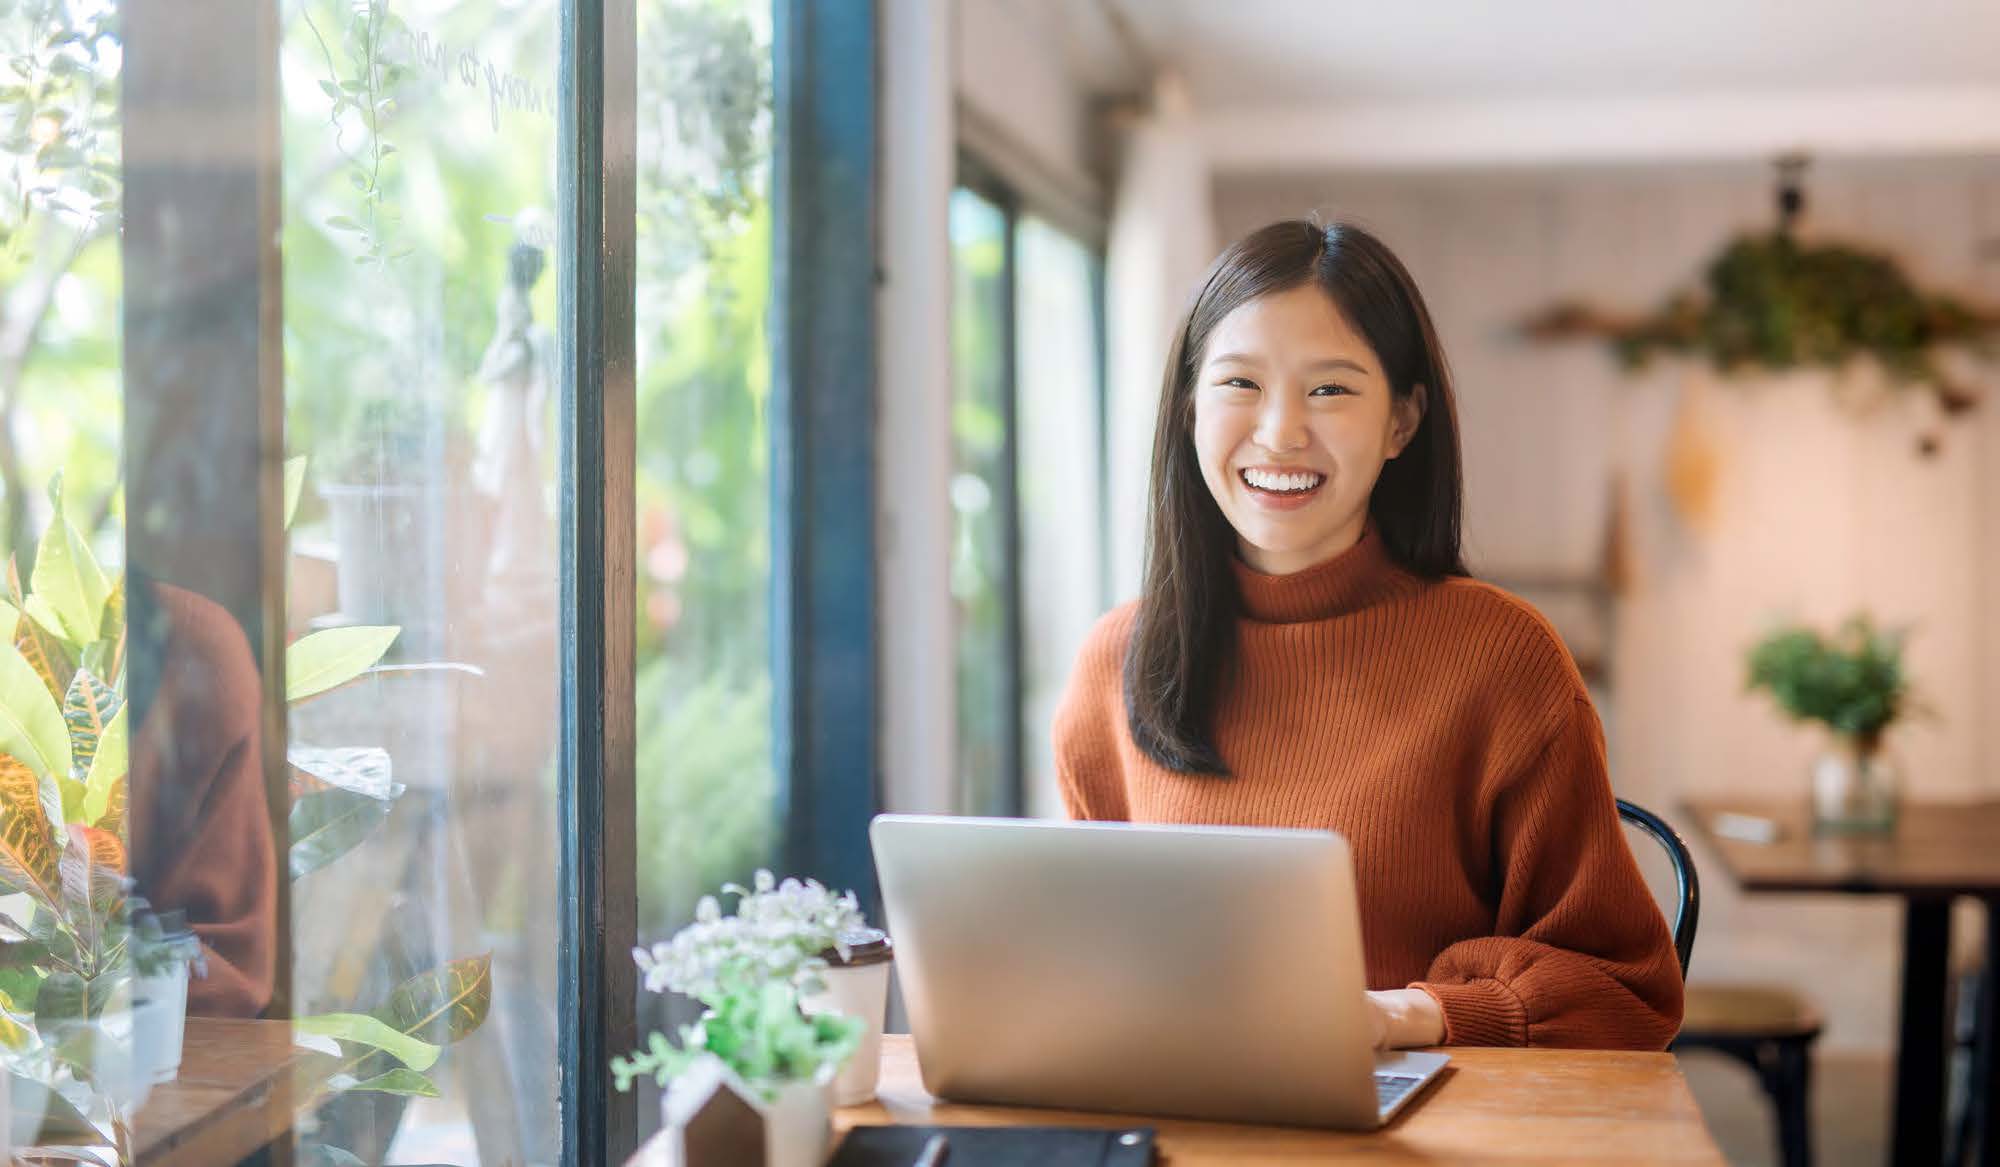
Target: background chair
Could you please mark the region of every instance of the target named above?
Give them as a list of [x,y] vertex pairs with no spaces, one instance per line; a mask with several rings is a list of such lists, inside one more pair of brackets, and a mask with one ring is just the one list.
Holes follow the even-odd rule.
[[[1780,1158],[1786,1167],[1808,1167],[1811,1161],[1809,1106],[1811,1046],[1824,1027],[1817,1008],[1787,985],[1687,984],[1683,1025],[1671,1048],[1677,1051],[1704,1047],[1732,1056],[1752,1068],[1771,1099],[1777,1120]],[[1667,853],[1674,869],[1678,904],[1672,922],[1674,941],[1684,977],[1689,963],[1699,907],[1698,880],[1690,851],[1678,833],[1656,814],[1621,798],[1617,804],[1621,819],[1654,839]]]

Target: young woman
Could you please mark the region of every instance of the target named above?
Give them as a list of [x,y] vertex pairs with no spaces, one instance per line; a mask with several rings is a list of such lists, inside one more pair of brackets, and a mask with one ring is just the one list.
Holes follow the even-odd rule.
[[1460,556],[1461,476],[1453,390],[1427,311],[1407,270],[1379,240],[1354,226],[1285,221],[1260,229],[1229,248],[1212,266],[1169,355],[1157,422],[1144,592],[1097,623],[1082,650],[1053,729],[1062,794],[1072,818],[1322,828],[1340,832],[1352,845],[1377,1046],[1469,1044],[1664,1048],[1680,1024],[1683,986],[1671,938],[1625,844],[1610,787],[1601,725],[1571,658],[1547,621],[1524,601],[1468,577]]

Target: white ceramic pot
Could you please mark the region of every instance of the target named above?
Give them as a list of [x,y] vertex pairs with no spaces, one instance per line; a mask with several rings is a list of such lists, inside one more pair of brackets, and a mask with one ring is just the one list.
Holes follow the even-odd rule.
[[145,1075],[149,1082],[156,1084],[176,1080],[182,1059],[189,968],[185,962],[177,962],[170,972],[135,978],[132,1042],[136,1073]]
[[808,1014],[836,1013],[863,1020],[864,1028],[858,1047],[834,1080],[834,1105],[844,1106],[861,1104],[875,1098],[879,1075],[881,1038],[883,1032],[891,964],[886,958],[869,963],[829,967],[822,975],[826,991],[803,997],[800,1008]]
[[138,1010],[127,1000],[118,999],[129,990],[121,985],[114,993],[113,1002],[87,1024],[91,1027],[88,1066],[92,1091],[104,1098],[116,1109],[128,1115],[144,1104],[153,1084],[135,1055],[134,1032]]
[[833,1092],[831,1078],[822,1077],[817,1079],[777,1083],[773,1096],[760,1098],[765,1117],[765,1167],[823,1167],[831,1150]]

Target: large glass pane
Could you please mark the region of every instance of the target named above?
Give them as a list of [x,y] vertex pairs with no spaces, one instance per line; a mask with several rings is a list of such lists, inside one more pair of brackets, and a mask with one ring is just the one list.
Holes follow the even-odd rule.
[[1010,387],[1008,340],[1008,219],[1001,207],[963,187],[952,194],[949,215],[953,275],[952,330],[953,387],[952,428],[954,470],[949,490],[954,519],[950,580],[957,611],[956,654],[956,752],[961,812],[975,814],[1005,814],[1012,810],[1017,723],[1009,616],[1013,583],[1008,417]]
[[1102,609],[1103,515],[1101,498],[1100,351],[1096,306],[1097,260],[1084,244],[1032,215],[1021,220],[1016,236],[1017,412],[1019,431],[1018,485],[1021,533],[1020,567],[1022,616],[1022,752],[1027,813],[1060,816],[1061,806],[1053,769],[1050,725],[1080,644]]
[[[639,7],[639,145],[637,255],[637,797],[639,934],[645,944],[664,939],[692,918],[696,899],[727,881],[748,884],[755,867],[772,862],[776,821],[769,610],[771,560],[769,291],[772,256],[770,177],[772,107],[771,8],[767,0],[641,0]],[[672,1033],[692,1016],[691,1003],[641,992],[639,1030]],[[642,1097],[642,1130],[657,1123],[658,1108]]]
[[299,1127],[304,1161],[548,1164],[557,1158],[555,796],[558,703],[555,421],[557,0],[280,0],[286,418],[290,453],[305,461],[290,558],[291,669],[370,667],[353,683],[290,706],[294,999],[300,1017],[372,1015],[441,1048],[399,1061],[352,1032],[339,1035],[340,1076],[308,1088],[322,1097]]
[[124,57],[110,0],[24,0],[0,7],[0,55],[7,63],[0,89],[0,553],[10,557],[0,609],[0,904],[0,1087],[12,1103],[12,1123],[0,1127],[9,1147],[55,1143],[91,1147],[106,1155],[129,1142],[134,1110],[142,1094],[133,1046],[135,970],[130,936],[143,902],[127,895],[127,752],[108,728],[125,704],[122,440],[120,191],[122,121],[117,101]]

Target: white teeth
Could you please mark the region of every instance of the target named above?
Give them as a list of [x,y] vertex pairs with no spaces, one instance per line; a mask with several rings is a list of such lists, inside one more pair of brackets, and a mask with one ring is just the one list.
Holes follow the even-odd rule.
[[1276,474],[1256,469],[1246,469],[1240,472],[1246,483],[1257,488],[1274,492],[1300,492],[1314,488],[1323,481],[1324,476],[1312,473],[1284,473]]

